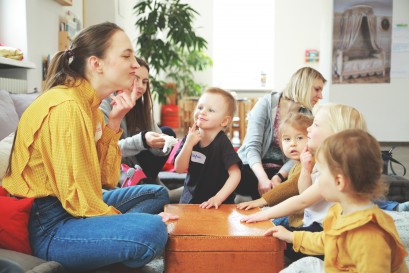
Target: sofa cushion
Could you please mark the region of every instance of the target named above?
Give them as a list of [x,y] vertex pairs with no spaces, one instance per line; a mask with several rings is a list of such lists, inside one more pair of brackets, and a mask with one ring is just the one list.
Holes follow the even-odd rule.
[[13,101],[15,108],[15,110],[19,117],[20,118],[22,114],[25,110],[39,95],[39,93],[32,93],[28,94],[10,94],[10,96]]
[[0,141],[0,184],[1,186],[1,181],[4,176],[8,166],[10,154],[11,154],[11,150],[14,138],[14,133],[13,131],[10,135],[1,140]]
[[1,127],[0,134],[0,140],[1,140],[7,136],[12,132],[16,130],[18,124],[19,118],[17,113],[15,110],[14,104],[9,94],[6,90],[0,90],[0,129]]
[[16,263],[21,267],[22,267],[25,272],[30,273],[49,273],[66,272],[65,270],[59,263],[51,261],[46,261],[39,258],[10,250],[0,249],[0,257],[12,261]]
[[5,196],[6,192],[0,186],[0,220],[1,218],[0,227],[0,248],[12,250],[28,254],[32,253],[29,241],[28,226],[29,217],[34,198],[29,198],[19,199]]

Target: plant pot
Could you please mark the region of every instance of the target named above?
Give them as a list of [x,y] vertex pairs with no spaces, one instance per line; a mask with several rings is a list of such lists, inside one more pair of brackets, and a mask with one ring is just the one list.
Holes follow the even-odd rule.
[[161,110],[161,125],[170,127],[174,129],[178,129],[180,126],[179,109],[179,105],[168,104],[166,105],[162,105]]

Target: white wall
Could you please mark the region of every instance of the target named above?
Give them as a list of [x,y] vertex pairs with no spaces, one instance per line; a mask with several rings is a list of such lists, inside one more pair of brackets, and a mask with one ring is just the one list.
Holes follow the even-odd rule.
[[[274,70],[274,84],[273,88],[280,91],[286,84],[292,75],[297,69],[307,65],[304,60],[305,52],[306,49],[315,49],[320,50],[320,35],[321,18],[320,10],[321,2],[329,0],[310,0],[306,1],[300,0],[288,0],[284,1],[276,1],[275,14],[275,27],[274,31],[275,35]],[[307,64],[319,70],[318,64]]]
[[73,0],[73,7],[64,7],[52,0],[0,0],[0,41],[6,45],[19,48],[23,51],[26,60],[35,63],[36,69],[27,69],[28,91],[30,92],[35,89],[40,90],[42,81],[42,60],[44,56],[52,55],[56,53],[58,49],[59,16],[63,16],[66,10],[71,10],[82,20],[82,0]]
[[[295,70],[304,65],[304,54],[306,49],[320,49],[320,63],[311,65],[321,71],[328,81],[324,91],[325,100],[354,106],[365,115],[370,132],[381,141],[390,142],[409,142],[409,78],[391,78],[391,84],[345,84],[331,85],[332,20],[333,8],[333,0],[288,0],[284,1],[276,1],[275,46],[274,88],[279,90],[283,87]],[[22,49],[28,59],[37,65],[37,69],[29,72],[29,84],[30,88],[39,87],[41,83],[41,58],[46,55],[55,53],[57,49],[58,18],[66,9],[54,1],[50,0],[0,0],[0,41],[5,42],[4,37],[15,37],[23,40],[14,45]],[[135,21],[132,8],[137,0],[85,0],[85,21],[86,25],[107,21],[114,21],[124,29],[135,43],[137,35],[134,25]],[[201,14],[196,23],[199,34],[205,37],[209,43],[208,55],[212,56],[213,30],[213,0],[186,0]],[[393,19],[400,19],[409,20],[409,0],[393,0]],[[26,21],[17,18],[21,18],[21,11],[14,16],[8,12],[4,6],[6,2],[26,8],[27,14]],[[212,85],[212,70],[197,74],[198,79],[208,85]],[[82,15],[82,0],[75,0],[72,8],[77,15]],[[27,27],[27,42],[19,35],[20,31],[24,32]],[[392,65],[400,61],[395,52],[392,56]]]
[[[383,84],[339,84],[330,86],[330,101],[341,103],[354,106],[364,114],[368,125],[369,130],[378,140],[388,142],[409,142],[409,78],[395,78],[391,77],[391,82]],[[393,0],[393,18],[409,20],[409,1],[405,0]],[[396,53],[392,53],[392,66],[396,63],[402,61],[395,57]],[[331,39],[330,35],[322,38]]]

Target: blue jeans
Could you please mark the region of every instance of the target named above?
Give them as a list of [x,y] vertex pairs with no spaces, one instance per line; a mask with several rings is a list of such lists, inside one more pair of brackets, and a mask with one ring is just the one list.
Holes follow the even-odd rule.
[[394,201],[385,200],[381,199],[379,199],[373,202],[380,208],[380,209],[388,211],[392,211],[396,210],[396,209],[399,204],[398,202]]
[[289,226],[289,221],[288,216],[283,216],[285,217],[276,218],[271,221],[277,226],[281,225],[282,226],[286,227],[287,229]]
[[29,231],[31,247],[34,255],[46,260],[51,260],[59,262],[67,269],[75,272],[95,269],[104,266],[117,263],[122,263],[129,267],[135,268],[143,266],[149,262],[157,255],[161,253],[167,241],[167,229],[160,216],[154,215],[162,211],[165,204],[169,203],[168,191],[159,185],[142,185],[112,190],[104,193],[103,201],[119,210],[124,214],[81,218],[74,217],[66,212],[57,198],[53,197],[38,198],[34,202],[31,212],[29,223]]

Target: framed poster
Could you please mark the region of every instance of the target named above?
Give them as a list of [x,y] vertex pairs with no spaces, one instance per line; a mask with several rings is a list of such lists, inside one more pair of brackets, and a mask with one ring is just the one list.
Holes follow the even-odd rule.
[[334,0],[333,44],[332,84],[365,83],[390,83],[391,54],[392,30],[392,0],[365,1],[361,0]]

